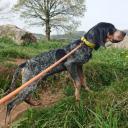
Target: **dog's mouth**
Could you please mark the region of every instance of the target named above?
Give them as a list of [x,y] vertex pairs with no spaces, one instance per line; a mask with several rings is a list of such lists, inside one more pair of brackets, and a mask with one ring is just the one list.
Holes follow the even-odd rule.
[[123,40],[113,40],[110,42],[114,43],[118,43],[122,41]]

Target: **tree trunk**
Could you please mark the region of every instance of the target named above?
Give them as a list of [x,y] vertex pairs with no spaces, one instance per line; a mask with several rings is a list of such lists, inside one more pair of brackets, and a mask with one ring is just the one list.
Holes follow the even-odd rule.
[[50,40],[51,26],[50,28],[49,20],[47,20],[46,23],[46,32],[45,30],[46,34],[46,39],[49,40]]
[[49,4],[49,0],[44,0],[45,5],[44,9],[45,7],[45,14],[46,18],[45,22],[46,26],[46,37],[49,42],[50,38],[51,29],[50,22],[50,17]]

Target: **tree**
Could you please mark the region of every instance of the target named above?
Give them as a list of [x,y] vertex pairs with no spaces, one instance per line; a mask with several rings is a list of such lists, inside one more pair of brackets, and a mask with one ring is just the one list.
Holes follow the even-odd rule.
[[69,30],[73,27],[77,27],[79,23],[79,21],[77,17],[80,17],[84,15],[85,9],[84,0],[19,0],[15,6],[15,11],[20,12],[20,16],[27,19],[28,22],[32,25],[40,25],[44,27],[45,27],[46,38],[49,40],[50,40],[50,37],[51,29],[58,29]]

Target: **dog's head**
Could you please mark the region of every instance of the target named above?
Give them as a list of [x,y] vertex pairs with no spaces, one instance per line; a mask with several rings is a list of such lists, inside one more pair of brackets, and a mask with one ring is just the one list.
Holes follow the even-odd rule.
[[95,50],[96,50],[101,46],[105,46],[105,43],[109,41],[111,41],[113,43],[117,43],[123,40],[126,34],[125,32],[121,31],[116,29],[114,25],[110,23],[100,22],[102,23],[99,23],[92,28],[85,34],[85,38],[89,41],[96,44]]
[[117,43],[123,41],[126,34],[124,31],[116,30],[116,31],[112,33],[108,33],[107,36],[107,41],[109,41],[113,43]]

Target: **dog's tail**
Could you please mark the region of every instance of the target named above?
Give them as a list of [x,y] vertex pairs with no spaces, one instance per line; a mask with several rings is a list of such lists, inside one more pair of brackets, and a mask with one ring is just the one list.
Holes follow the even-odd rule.
[[18,78],[19,74],[21,70],[26,64],[26,62],[21,64],[20,64],[16,70],[15,70],[11,84],[9,88],[5,93],[6,96],[8,94],[16,88],[16,81]]

